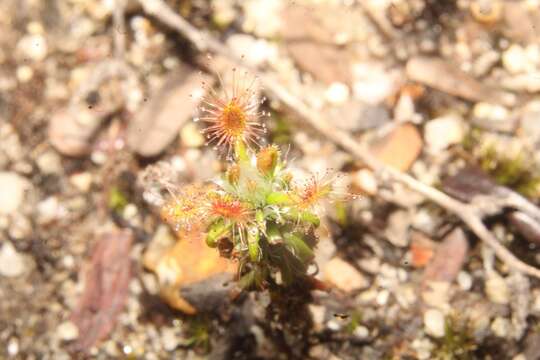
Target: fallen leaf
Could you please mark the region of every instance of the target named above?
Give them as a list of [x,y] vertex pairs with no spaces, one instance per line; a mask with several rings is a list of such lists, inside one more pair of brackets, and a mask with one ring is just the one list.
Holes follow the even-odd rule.
[[96,133],[104,121],[110,116],[121,108],[123,104],[123,98],[117,95],[120,91],[120,82],[113,80],[106,82],[98,88],[94,94],[95,100],[88,102],[88,100],[70,105],[55,112],[51,117],[48,130],[49,139],[52,145],[62,154],[68,156],[78,157],[87,155],[91,150],[91,143]]
[[395,128],[390,134],[389,134],[372,146],[371,150],[378,159],[387,165],[393,167],[398,170],[403,171],[407,171],[421,153],[423,142],[419,132],[415,126],[411,124],[405,124]]
[[470,101],[482,101],[500,103],[511,107],[515,101],[515,95],[493,88],[478,81],[473,77],[451,64],[442,59],[433,57],[413,57],[407,63],[406,68],[406,72],[409,79],[431,87],[446,93],[463,98]]
[[357,39],[359,24],[366,22],[360,12],[336,6],[320,4],[308,7],[294,4],[283,9],[283,18],[287,26],[282,27],[281,35],[286,45],[287,50],[300,69],[311,74],[317,79],[326,83],[339,82],[351,85],[351,66],[353,58],[352,53],[345,44],[339,44],[339,37],[342,36],[345,43]]
[[214,309],[217,302],[226,299],[226,295],[231,293],[232,287],[227,285],[233,280],[233,275],[237,270],[237,264],[221,257],[216,249],[209,248],[204,241],[202,233],[196,233],[185,234],[174,245],[164,248],[162,244],[156,245],[150,244],[149,249],[145,252],[143,260],[145,266],[157,275],[160,285],[160,293],[162,297],[170,306],[187,314],[194,314],[198,312]]
[[426,267],[423,277],[423,283],[434,282],[452,282],[457,276],[462,267],[468,252],[468,243],[464,233],[460,228],[457,228],[446,236],[440,245],[438,246],[432,259]]
[[73,349],[77,351],[86,351],[97,342],[105,338],[114,327],[117,317],[122,310],[128,294],[128,287],[132,272],[132,264],[129,255],[133,240],[133,233],[129,230],[114,230],[101,235],[93,250],[92,256],[85,275],[85,288],[77,306],[71,316],[71,320],[79,329],[79,338],[73,345]]
[[500,187],[484,172],[479,168],[475,166],[466,166],[460,170],[457,174],[443,179],[442,186],[443,191],[456,198],[462,201],[469,202],[477,195],[485,195],[494,194]]
[[174,141],[183,125],[194,115],[199,104],[197,93],[202,91],[202,85],[205,81],[208,85],[212,81],[212,77],[202,74],[191,68],[186,68],[182,71],[169,77],[165,84],[152,96],[150,100],[130,123],[127,132],[127,142],[129,147],[138,154],[145,157],[151,157],[159,155],[169,145]]

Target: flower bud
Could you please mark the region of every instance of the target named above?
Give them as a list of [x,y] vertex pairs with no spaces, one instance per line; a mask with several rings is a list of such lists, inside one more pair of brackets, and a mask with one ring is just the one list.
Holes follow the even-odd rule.
[[237,164],[232,164],[228,169],[226,173],[226,178],[228,182],[232,185],[236,185],[237,184],[240,177],[240,166]]
[[269,175],[273,174],[279,160],[279,150],[276,145],[271,145],[259,151],[256,157],[257,162],[257,167],[260,172],[265,175]]

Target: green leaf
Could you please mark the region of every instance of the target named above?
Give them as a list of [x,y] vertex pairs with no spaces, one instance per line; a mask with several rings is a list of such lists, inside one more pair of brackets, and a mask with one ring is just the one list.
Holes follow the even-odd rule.
[[206,242],[209,247],[216,247],[219,240],[225,237],[230,233],[231,225],[226,223],[221,219],[219,219],[210,225],[207,233]]
[[288,194],[284,192],[273,192],[269,194],[268,194],[266,198],[266,203],[269,205],[288,205],[292,204],[292,200]]
[[307,211],[299,212],[295,209],[289,209],[289,211],[283,215],[289,220],[296,221],[300,220],[300,221],[309,223],[315,227],[317,227],[320,225],[320,221],[319,217],[315,214],[311,212]]
[[294,253],[294,255],[305,263],[309,262],[314,258],[314,254],[312,250],[303,240],[300,236],[294,233],[284,234],[285,242],[286,246]]
[[281,243],[282,241],[282,236],[281,232],[276,224],[272,223],[269,223],[267,227],[267,233],[266,231],[267,238],[269,243],[274,244]]
[[248,250],[250,258],[252,262],[258,262],[260,259],[260,251],[259,242],[260,236],[259,232],[257,228],[252,228],[248,230]]

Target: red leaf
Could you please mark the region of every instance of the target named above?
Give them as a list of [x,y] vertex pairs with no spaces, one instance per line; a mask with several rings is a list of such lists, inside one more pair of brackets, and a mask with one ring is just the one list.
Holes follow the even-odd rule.
[[131,276],[131,262],[129,254],[133,240],[133,233],[128,230],[117,230],[102,234],[94,248],[90,263],[85,275],[85,288],[78,305],[72,314],[71,319],[77,326],[79,330],[79,337],[72,347],[77,351],[86,351],[97,342],[105,338],[113,328],[117,318],[123,307],[128,293],[128,287]]
[[412,237],[410,248],[412,259],[412,265],[416,268],[420,268],[425,266],[429,263],[432,258],[434,254],[435,244],[428,238],[424,235],[418,232],[413,232]]

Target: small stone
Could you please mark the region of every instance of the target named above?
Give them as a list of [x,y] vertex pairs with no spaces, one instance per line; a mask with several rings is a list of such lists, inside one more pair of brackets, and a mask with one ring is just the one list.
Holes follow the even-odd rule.
[[86,193],[90,190],[91,186],[92,186],[93,178],[92,174],[88,172],[82,172],[71,175],[69,179],[70,183],[81,192]]
[[498,318],[495,318],[491,325],[491,329],[495,335],[495,336],[503,338],[507,337],[511,330],[511,324],[509,320],[505,318],[501,317],[496,317]]
[[339,322],[334,319],[332,319],[328,321],[326,325],[329,330],[336,332],[340,330],[341,330],[342,326]]
[[227,43],[233,52],[239,57],[243,56],[245,62],[253,66],[260,66],[267,63],[274,63],[278,58],[278,50],[275,45],[263,39],[259,39],[247,34],[233,34],[227,39]]
[[385,234],[388,241],[395,246],[400,247],[404,247],[408,246],[409,242],[409,235],[408,233],[412,218],[412,214],[405,210],[397,210],[390,215],[388,219],[388,224],[385,230]]
[[422,299],[427,305],[441,309],[446,310],[450,308],[449,302],[450,294],[450,283],[441,281],[430,281],[426,283],[425,289],[422,293]]
[[18,253],[14,246],[9,241],[4,243],[0,250],[0,275],[7,277],[17,277],[22,275],[29,270],[29,263],[27,262],[31,260],[24,255]]
[[34,74],[33,70],[30,66],[24,65],[21,66],[18,66],[16,70],[16,74],[17,80],[21,83],[26,83],[32,79]]
[[498,52],[493,50],[491,50],[484,53],[477,58],[473,65],[473,74],[477,77],[481,77],[487,75],[489,72],[495,65],[500,60],[500,56]]
[[180,343],[180,339],[174,328],[163,328],[161,331],[161,342],[163,346],[164,350],[168,351],[168,352],[172,351],[176,349]]
[[509,116],[509,112],[507,108],[503,106],[497,104],[493,104],[485,102],[480,102],[474,105],[473,112],[473,117],[480,119],[484,119],[492,121],[496,121],[500,122],[507,121]]
[[324,279],[341,290],[348,292],[364,288],[366,288],[369,284],[366,278],[351,265],[345,261],[337,257],[333,257],[324,267],[323,272]]
[[489,299],[493,302],[499,304],[509,304],[510,295],[508,287],[504,278],[499,275],[495,273],[491,273],[485,283],[485,291]]
[[457,277],[457,282],[461,290],[466,291],[470,290],[472,286],[473,282],[472,276],[468,273],[464,271],[460,271]]
[[360,325],[354,329],[353,334],[356,338],[363,340],[363,339],[367,339],[369,336],[369,329],[364,326]]
[[334,82],[328,87],[325,93],[325,97],[328,102],[333,105],[341,105],[345,103],[349,98],[350,92],[348,86],[342,83],[338,82]]
[[24,199],[24,192],[29,186],[29,182],[24,178],[12,172],[0,172],[0,215],[4,214],[8,215],[18,210]]
[[185,147],[192,148],[201,147],[205,142],[204,136],[203,136],[195,123],[187,123],[182,129],[180,133],[181,142]]
[[432,358],[432,352],[434,348],[434,345],[429,339],[425,338],[417,338],[412,341],[411,346],[416,352],[416,355],[419,360],[427,360]]
[[34,34],[32,35],[27,35],[22,37],[17,44],[17,50],[23,58],[28,58],[34,61],[40,61],[44,60],[47,55],[47,44],[45,39],[42,35],[38,34]]
[[[527,60],[527,56],[524,48],[519,45],[514,44],[505,51],[502,56],[502,61],[505,68],[508,72],[512,74],[516,74],[524,72],[531,70],[531,66],[530,65]],[[532,70],[535,70],[533,66]]]
[[37,219],[40,224],[47,224],[52,222],[58,219],[64,215],[66,211],[64,207],[60,203],[57,197],[51,196],[40,202],[37,206]]
[[364,271],[365,271],[371,274],[376,274],[380,271],[381,267],[381,262],[379,258],[377,257],[366,257],[368,258],[363,258],[357,261],[358,266]]
[[375,105],[381,103],[387,98],[396,93],[400,85],[401,81],[399,73],[396,71],[389,71],[377,65],[369,64],[356,64],[353,69],[356,80],[353,86],[353,90],[355,98],[368,104]]
[[136,217],[139,212],[137,206],[134,204],[130,203],[125,206],[125,207],[122,214],[124,219],[128,220],[132,220]]
[[369,195],[375,195],[378,190],[378,185],[377,180],[375,176],[371,170],[367,169],[361,169],[355,173],[352,180],[354,184],[358,187],[365,193]]
[[434,337],[439,338],[445,336],[445,319],[444,314],[440,311],[436,309],[428,309],[424,314],[424,327],[427,334]]
[[60,339],[64,341],[71,341],[77,339],[79,336],[79,331],[77,327],[73,322],[69,321],[65,321],[59,325],[58,326],[56,330]]
[[413,98],[408,94],[402,94],[399,99],[394,109],[394,120],[399,123],[415,120],[415,106]]
[[36,161],[38,167],[42,173],[47,174],[56,174],[61,172],[62,168],[61,159],[57,152],[53,151],[46,151],[37,158]]
[[244,13],[244,21],[242,25],[243,31],[250,32],[262,38],[276,36],[280,29],[282,16],[280,16],[283,4],[280,0],[269,1],[263,0],[245,0],[241,2]]
[[475,20],[479,22],[484,24],[491,25],[499,21],[502,17],[504,7],[503,6],[503,2],[499,0],[477,0],[470,3],[470,10]]
[[424,132],[424,137],[427,145],[430,150],[435,153],[440,152],[448,147],[448,146],[459,143],[462,141],[465,134],[465,127],[462,117],[455,115],[448,115],[443,117],[437,118],[430,121],[425,125]]
[[308,306],[313,322],[314,326],[316,330],[322,330],[324,325],[326,309],[324,306],[320,305],[309,304]]
[[74,267],[75,263],[73,256],[68,254],[69,255],[65,255],[62,259],[62,264],[66,269],[70,269]]
[[501,79],[500,83],[502,87],[514,91],[522,92],[535,93],[540,91],[540,71],[533,72],[525,73]]
[[159,285],[156,278],[154,274],[148,273],[143,273],[141,277],[145,290],[151,295],[157,295],[159,292]]
[[9,229],[8,229],[10,237],[13,239],[21,239],[29,237],[32,233],[32,229],[33,227],[31,221],[27,217],[20,213],[14,213],[11,218],[11,223]]
[[390,293],[388,290],[381,290],[377,295],[375,300],[376,302],[379,306],[382,306],[386,305],[389,299]]
[[398,287],[396,293],[395,291],[395,296],[396,300],[403,309],[408,309],[417,304],[418,297],[417,294],[417,289],[413,286],[409,284],[405,284]]
[[8,355],[13,357],[17,355],[19,352],[19,344],[18,339],[14,338],[11,338],[8,342],[7,347],[7,351]]
[[530,102],[524,107],[523,114],[520,121],[519,135],[530,140],[533,144],[540,141],[540,121],[538,121],[540,118],[540,101],[536,100]]
[[226,28],[228,26],[236,19],[238,15],[235,9],[234,3],[229,0],[213,0],[212,3],[213,10],[213,14],[212,19],[215,24],[222,28]]

